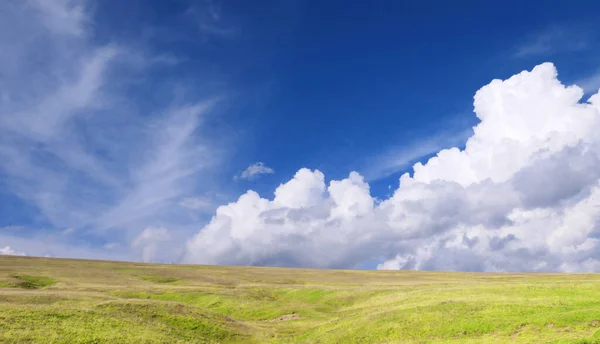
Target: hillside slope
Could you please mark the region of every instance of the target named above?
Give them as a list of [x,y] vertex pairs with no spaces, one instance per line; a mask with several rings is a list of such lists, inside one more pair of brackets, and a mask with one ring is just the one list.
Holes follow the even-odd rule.
[[532,274],[486,274],[430,272],[353,271],[241,267],[169,265],[0,256],[0,343],[404,343],[600,343],[600,275]]

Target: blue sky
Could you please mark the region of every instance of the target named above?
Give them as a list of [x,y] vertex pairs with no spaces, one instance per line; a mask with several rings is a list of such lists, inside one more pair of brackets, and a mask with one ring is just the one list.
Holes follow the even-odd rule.
[[[268,199],[302,168],[323,172],[325,186],[332,180],[362,184],[348,176],[351,171],[358,172],[370,188],[370,195],[375,203],[389,199],[398,187],[398,179],[417,162],[425,163],[444,148],[463,147],[479,121],[473,112],[473,95],[494,79],[505,79],[547,61],[554,64],[564,85],[578,84],[589,98],[600,86],[600,38],[595,28],[600,16],[600,5],[592,1],[534,3],[510,0],[499,4],[477,1],[361,2],[287,0],[283,1],[179,1],[9,0],[0,4],[0,180],[0,248],[31,255],[41,255],[178,262],[241,263],[215,254],[211,260],[189,252],[200,232],[212,225],[217,207],[235,201],[249,189]],[[371,254],[319,264],[284,249],[249,262],[255,264],[342,267],[372,267],[391,258],[397,247],[381,256]],[[297,205],[284,202],[290,210]],[[315,206],[307,201],[302,208]]]

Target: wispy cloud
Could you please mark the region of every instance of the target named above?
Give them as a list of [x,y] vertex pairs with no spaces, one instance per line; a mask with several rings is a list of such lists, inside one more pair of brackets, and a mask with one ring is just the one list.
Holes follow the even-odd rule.
[[204,39],[209,38],[207,37],[228,38],[233,37],[237,32],[237,28],[227,22],[223,15],[222,7],[223,5],[222,1],[214,0],[205,0],[200,7],[196,5],[189,7],[185,14],[191,18],[195,22],[200,33],[204,35]]
[[86,13],[85,4],[83,1],[71,0],[59,0],[55,1],[41,0],[32,0],[25,3],[39,11],[36,17],[42,21],[48,29],[58,34],[76,36],[82,36],[86,33],[84,26],[88,18],[88,13]]
[[575,82],[575,84],[582,88],[586,94],[590,94],[595,93],[600,89],[600,71],[594,74],[590,75]]
[[119,247],[119,243],[113,242],[109,243],[108,243],[103,246],[106,249],[111,250],[116,248]]
[[[223,148],[204,136],[203,122],[223,97],[216,95],[196,96],[193,88],[172,95],[163,94],[153,99],[138,96],[140,84],[129,82],[133,79],[152,82],[152,71],[163,66],[174,67],[182,59],[164,51],[154,54],[142,51],[117,41],[99,43],[93,37],[94,19],[85,0],[38,0],[29,2],[11,1],[0,3],[0,31],[12,33],[0,35],[0,177],[10,192],[40,211],[42,225],[53,228],[65,242],[84,235],[93,235],[100,242],[130,241],[145,229],[166,224],[170,230],[178,230],[181,198],[194,196],[202,185],[201,173],[217,168]],[[27,241],[14,239],[13,249],[28,250],[14,245],[27,245]],[[170,80],[171,84],[187,89],[179,80]],[[35,243],[30,243],[32,248],[38,249]]]
[[7,231],[5,232],[16,231],[20,231],[24,229],[26,227],[20,226],[2,226],[4,227],[0,227],[0,232]]
[[158,228],[150,227],[145,229],[138,237],[133,240],[132,245],[133,249],[139,250],[143,261],[147,262],[159,260],[165,260],[163,259],[158,259],[159,256],[165,256],[165,250],[163,250],[161,246],[167,244],[172,238],[168,229],[164,228]]
[[247,180],[252,180],[256,179],[262,175],[276,173],[273,169],[267,166],[262,162],[257,162],[245,168],[245,170],[241,172],[239,176],[235,176],[234,179],[240,178]]
[[[71,2],[30,2],[31,6],[18,8],[3,3],[13,11],[0,20],[5,24],[17,21],[15,35],[3,35],[0,42],[3,51],[8,50],[11,54],[0,56],[0,71],[5,77],[0,80],[1,99],[0,104],[0,167],[11,190],[22,198],[38,207],[49,220],[60,226],[67,225],[60,222],[74,222],[78,207],[70,207],[80,201],[70,197],[68,180],[77,176],[108,184],[118,183],[117,179],[108,173],[103,163],[82,144],[82,139],[73,128],[102,107],[102,87],[106,84],[105,75],[111,63],[118,53],[118,48],[106,46],[89,46],[80,32],[72,28],[80,28],[86,20],[82,10],[73,11]],[[37,56],[50,56],[39,64],[35,64]],[[71,208],[72,217],[58,208]],[[38,39],[43,40],[43,44],[36,44]],[[70,52],[64,52],[63,47],[68,47]],[[38,21],[31,17],[46,18]],[[12,61],[11,57],[18,57],[18,61]],[[6,65],[4,59],[11,60]]]
[[529,36],[520,44],[515,49],[513,55],[516,58],[523,58],[532,56],[547,55],[559,52],[574,52],[584,50],[588,48],[588,34],[583,31],[570,28],[554,26],[546,29]]
[[103,214],[97,221],[95,227],[105,229],[126,227],[146,218],[154,217],[168,211],[169,203],[187,192],[189,187],[193,185],[190,177],[197,173],[203,168],[209,166],[213,163],[212,153],[208,146],[200,144],[194,139],[194,135],[200,123],[200,117],[210,109],[212,102],[195,104],[168,111],[166,118],[155,125],[152,129],[157,131],[148,148],[151,152],[146,161],[139,166],[131,173],[130,178],[132,184],[125,196]]
[[27,255],[23,252],[21,252],[14,250],[9,246],[4,246],[6,247],[0,248],[0,255],[6,255],[21,256],[25,256]]
[[187,197],[180,201],[179,205],[185,208],[192,210],[206,210],[211,209],[215,206],[214,205],[209,199],[201,197]]
[[[0,242],[3,246],[7,246],[12,250],[27,255],[38,256],[68,257],[72,258],[105,259],[108,257],[106,249],[100,245],[96,245],[89,242],[80,242],[76,244],[67,242],[56,236],[49,234],[35,234],[24,237],[12,235],[4,235],[0,232]],[[129,250],[115,250],[110,251],[110,259],[115,260],[132,260],[139,258]]]
[[411,167],[414,163],[427,156],[434,154],[444,148],[462,145],[472,133],[472,129],[453,131],[439,133],[417,139],[404,145],[393,147],[383,153],[367,159],[363,164],[364,167],[360,170],[367,180],[373,181],[385,178],[393,174]]
[[68,235],[72,234],[75,230],[74,228],[68,228],[66,229],[61,232],[63,236],[64,235]]

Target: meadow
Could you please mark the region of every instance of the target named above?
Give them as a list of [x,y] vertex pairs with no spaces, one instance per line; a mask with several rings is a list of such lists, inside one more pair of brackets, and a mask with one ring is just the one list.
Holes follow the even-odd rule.
[[0,256],[0,343],[600,343],[600,274],[506,274],[400,271],[362,271],[148,264],[119,262]]

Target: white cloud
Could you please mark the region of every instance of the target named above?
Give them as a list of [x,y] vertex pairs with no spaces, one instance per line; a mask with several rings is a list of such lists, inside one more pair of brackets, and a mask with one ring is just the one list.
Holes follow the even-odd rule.
[[[108,241],[129,240],[147,227],[165,223],[177,230],[182,209],[177,202],[200,191],[195,188],[202,188],[202,174],[215,166],[224,152],[217,144],[203,136],[204,119],[221,98],[217,95],[198,99],[194,88],[181,84],[179,79],[161,77],[161,81],[185,91],[175,94],[149,94],[144,83],[149,81],[154,89],[156,83],[152,73],[155,69],[176,64],[173,54],[163,51],[156,55],[144,48],[144,42],[138,42],[132,47],[118,41],[100,43],[94,31],[98,26],[91,10],[98,4],[85,0],[42,0],[14,1],[0,1],[0,144],[0,178],[8,192],[40,212],[35,216],[58,233],[84,235],[90,231]],[[32,254],[44,254],[44,246],[32,244],[39,251],[26,249]],[[64,234],[61,240],[67,241],[72,239]],[[60,251],[52,251],[53,255],[61,256]],[[110,28],[101,27],[113,36]],[[142,91],[143,97],[136,96]]]
[[150,227],[143,230],[131,243],[132,248],[140,251],[140,256],[144,262],[163,262],[170,257],[170,252],[169,243],[172,238],[168,229],[161,227],[156,228]]
[[458,145],[464,142],[472,133],[470,129],[457,132],[449,132],[439,133],[429,137],[418,139],[413,142],[396,147],[374,157],[369,157],[365,165],[361,170],[366,179],[371,181],[384,178],[409,167],[422,157],[436,153],[440,150],[445,147]]
[[39,12],[39,20],[45,23],[46,27],[56,33],[65,35],[80,36],[85,34],[84,25],[87,19],[86,9],[84,5],[86,1],[76,0],[30,0],[26,3]]
[[513,56],[517,58],[521,58],[535,56],[553,54],[559,52],[576,52],[584,50],[588,48],[588,32],[572,27],[566,27],[554,26],[545,29],[527,37],[522,44],[515,49]]
[[230,38],[236,35],[238,30],[224,19],[222,8],[222,3],[215,1],[209,0],[204,2],[203,6],[192,6],[187,9],[186,13],[197,25],[198,30],[202,35],[202,39],[206,40],[206,39],[215,37],[220,38]]
[[112,242],[105,244],[103,247],[108,250],[111,250],[116,248],[119,247],[119,243],[115,242]]
[[195,174],[214,163],[213,155],[207,144],[203,145],[194,135],[200,124],[200,119],[213,105],[213,101],[204,103],[189,105],[168,111],[165,120],[157,124],[156,128],[160,128],[153,139],[149,148],[154,150],[147,161],[138,166],[136,171],[130,177],[134,185],[128,193],[96,220],[95,227],[102,229],[125,227],[151,217],[159,215],[170,207],[176,205],[171,203],[184,194],[194,185],[192,178]]
[[68,235],[72,234],[75,230],[74,228],[68,228],[62,231],[63,236],[64,235]]
[[41,257],[48,256],[65,258],[106,259],[128,261],[139,259],[129,250],[111,250],[110,252],[105,248],[99,248],[89,243],[84,244],[80,243],[66,243],[63,236],[55,235],[49,232],[33,234],[24,237],[20,237],[13,235],[0,233],[0,245],[10,247],[16,251],[24,252],[31,256],[37,256]]
[[587,94],[592,94],[598,92],[600,89],[600,72],[591,75],[576,82],[575,84],[582,88],[585,92]]
[[5,246],[4,248],[0,248],[0,255],[6,255],[21,256],[25,256],[27,255],[23,252],[21,252],[14,250],[9,246]]
[[0,232],[3,231],[20,231],[24,229],[26,227],[20,226],[3,226],[5,227],[0,227]]
[[193,210],[204,210],[213,208],[213,203],[208,199],[201,197],[187,197],[180,201],[179,204],[180,206]]
[[566,87],[559,82],[554,65],[546,63],[502,81],[495,80],[477,92],[473,101],[479,122],[463,151],[456,148],[442,150],[425,164],[415,164],[413,176],[406,174],[401,177],[399,186],[390,198],[376,203],[362,177],[353,171],[348,178],[326,184],[323,173],[302,168],[292,180],[278,187],[273,200],[263,199],[256,192],[248,191],[235,202],[219,207],[213,219],[188,243],[184,262],[223,264],[273,265],[354,268],[377,262],[380,269],[429,269],[493,271],[598,271],[600,248],[600,162],[600,94],[596,94],[586,103],[580,103],[584,91],[576,86]]
[[[263,162],[256,162],[245,169],[239,176],[239,178],[249,180],[253,180],[257,178],[262,175],[269,174],[273,174],[274,170],[267,166],[265,166]],[[234,179],[238,179],[237,175]]]

